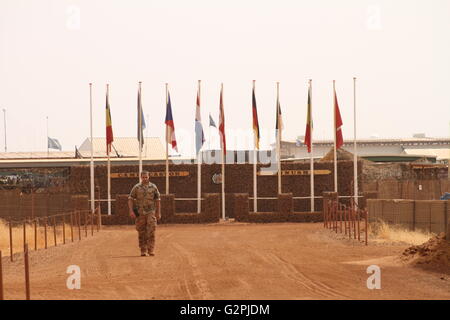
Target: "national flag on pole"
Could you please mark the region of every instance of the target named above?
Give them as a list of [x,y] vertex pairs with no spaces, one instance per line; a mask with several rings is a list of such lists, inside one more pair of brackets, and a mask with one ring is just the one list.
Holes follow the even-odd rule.
[[278,130],[280,135],[280,142],[282,138],[281,137],[283,135],[281,135],[283,128],[283,123],[282,119],[281,108],[280,103],[278,97],[277,100],[277,106],[276,123],[276,135],[278,135]]
[[254,138],[255,148],[258,149],[259,149],[259,145],[260,135],[258,118],[256,100],[255,93],[255,89],[253,86],[252,97],[252,112],[253,124]]
[[142,107],[141,92],[141,88],[139,87],[138,91],[137,112],[137,138],[140,143],[140,147],[142,151],[142,149],[144,144],[144,136],[143,131],[146,127],[146,125],[143,111]]
[[211,126],[217,128],[217,127],[210,113],[209,116],[209,126]]
[[343,139],[342,130],[341,128],[343,124],[339,109],[336,92],[334,89],[334,98],[335,118],[335,129],[334,127],[336,134],[336,149],[339,149],[344,143]]
[[57,149],[61,151],[62,149],[62,148],[58,140],[53,138],[48,137],[48,148],[51,149]]
[[166,110],[165,125],[166,123],[166,143],[171,144],[172,148],[176,151],[178,152],[176,139],[175,134],[175,129],[174,122],[172,114],[171,102],[170,98],[170,94],[168,91],[168,100]]
[[219,127],[220,139],[221,147],[225,155],[226,155],[226,145],[225,126],[225,118],[224,114],[223,97],[223,85],[222,85],[220,93],[220,108],[219,123]]
[[196,145],[196,154],[198,154],[205,141],[203,129],[201,121],[200,104],[200,88],[199,88],[197,93],[196,106],[195,125]]
[[106,151],[108,155],[111,151],[111,145],[114,140],[113,137],[113,133],[111,116],[110,109],[108,93],[109,90],[107,88],[106,101]]
[[307,116],[306,129],[304,143],[307,147],[308,153],[312,152],[311,151],[312,143],[312,135],[313,125],[312,114],[311,93],[311,85],[308,90],[308,95],[307,112]]

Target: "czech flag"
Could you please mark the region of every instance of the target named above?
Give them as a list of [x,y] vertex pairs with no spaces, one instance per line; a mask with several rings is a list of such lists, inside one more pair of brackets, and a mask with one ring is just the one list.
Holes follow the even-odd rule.
[[166,123],[166,143],[171,144],[173,149],[178,152],[176,139],[175,134],[175,129],[174,122],[172,114],[171,102],[170,98],[170,94],[168,91],[168,100],[166,110],[165,125]]

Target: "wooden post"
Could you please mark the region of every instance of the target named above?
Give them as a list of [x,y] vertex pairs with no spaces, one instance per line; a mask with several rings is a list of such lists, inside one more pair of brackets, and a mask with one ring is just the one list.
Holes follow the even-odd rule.
[[9,231],[10,247],[10,260],[12,263],[13,259],[13,241],[12,226],[12,222],[10,219],[9,224]]
[[356,230],[357,232],[356,227],[356,210],[353,209],[355,208],[351,209],[353,212],[354,226],[353,225],[354,229],[354,238],[355,240],[357,239]]
[[79,235],[79,239],[81,242],[81,226],[80,215],[78,211],[76,211],[76,216],[78,227]]
[[365,220],[365,243],[367,247],[368,244],[368,213],[367,209],[364,210]]
[[34,214],[35,216],[34,209],[34,193],[32,188],[31,190],[31,218],[34,219]]
[[[340,233],[342,233],[342,216],[343,210],[341,210],[343,209],[339,210],[339,219],[340,229]],[[344,205],[344,209],[345,211],[345,207]]]
[[28,248],[28,244],[25,244],[24,258],[25,270],[25,277],[26,295],[26,300],[30,300],[30,289],[29,270],[29,259]]
[[360,241],[360,210],[355,208],[357,215],[357,233],[358,241]]
[[65,214],[63,214],[62,217],[63,234],[63,244],[66,244],[66,240],[65,225]]
[[3,300],[4,300],[3,285],[3,278],[2,261],[2,252],[0,249],[0,301]]
[[71,236],[71,241],[74,242],[74,238],[73,225],[73,212],[71,212],[70,215],[70,220]]
[[85,233],[85,237],[89,236],[88,235],[88,220],[87,222],[88,215],[87,211],[85,211],[84,216],[84,223]]
[[344,210],[344,230],[345,228],[344,234],[347,235],[347,218],[348,220],[347,214],[347,210]]
[[37,217],[34,221],[34,237],[35,251],[36,251],[38,246],[37,241],[38,240],[37,237],[37,229],[38,219]]
[[57,242],[56,227],[56,216],[53,216],[53,225],[54,241],[54,246],[57,246]]
[[44,231],[45,245],[45,249],[49,248],[48,247],[47,235],[47,231],[48,217],[46,216],[44,220]]
[[25,252],[25,246],[27,242],[26,235],[26,220],[24,220],[23,225],[23,248]]
[[90,216],[91,222],[90,220],[91,224],[91,236],[95,235],[94,234],[94,214],[95,213],[91,212]]

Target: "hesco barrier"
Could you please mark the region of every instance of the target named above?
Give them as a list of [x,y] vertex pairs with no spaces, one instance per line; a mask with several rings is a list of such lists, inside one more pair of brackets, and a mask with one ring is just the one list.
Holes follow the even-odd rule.
[[[233,193],[247,193],[251,198],[253,194],[253,164],[227,164],[225,172],[226,212],[227,217],[234,217],[234,202]],[[181,198],[197,198],[197,164],[170,164],[170,194],[174,194],[176,199]],[[310,193],[309,163],[282,163],[282,170],[294,170],[282,176],[282,193],[292,193],[294,197],[308,197]],[[129,194],[130,190],[138,181],[137,176],[131,176],[138,171],[137,165],[122,165],[118,166],[112,165],[111,172],[114,177],[111,180],[111,196],[113,200],[119,195]],[[277,212],[277,177],[276,172],[271,175],[258,175],[258,197],[271,197],[275,199],[258,199],[258,211],[269,212]],[[209,193],[221,193],[221,185],[217,178],[221,171],[221,164],[202,164],[202,197]],[[325,191],[330,191],[334,189],[333,174],[333,162],[315,162],[315,170],[319,170],[321,174],[315,174],[315,194],[320,195]],[[89,183],[90,173],[88,166],[71,167],[69,182],[72,192],[82,194],[89,194]],[[353,161],[338,161],[338,186],[340,195],[351,196],[353,191]],[[150,180],[157,185],[161,193],[165,193],[165,165],[144,165],[143,169],[149,171],[151,175]],[[99,186],[100,196],[103,200],[107,198],[107,175],[106,166],[95,166],[95,185]],[[175,200],[175,213],[194,213],[198,210],[196,200],[181,201]],[[310,199],[293,199],[293,211],[298,212],[310,212]],[[322,211],[322,199],[315,199],[315,211]],[[105,201],[101,203],[103,213],[107,212],[107,205]],[[117,203],[113,201],[112,212],[115,214]],[[253,201],[249,201],[249,210],[253,212]],[[258,163],[258,171],[267,166]],[[359,163],[357,167],[361,169],[362,164]]]
[[14,191],[0,191],[0,218],[11,217],[16,219],[23,218],[30,218],[48,216],[70,211],[77,209],[80,210],[84,210],[89,208],[88,196],[84,195],[59,194],[39,193],[25,194],[16,190]]
[[439,200],[444,193],[449,191],[448,179],[423,179],[407,180],[383,179],[374,182],[364,183],[363,185],[364,191],[373,191],[378,193],[378,199],[398,199],[421,200]]
[[450,201],[436,200],[402,200],[380,199],[367,199],[367,206],[369,214],[369,221],[374,222],[378,220],[382,220],[389,224],[399,225],[409,230],[420,230],[433,233],[448,232],[450,213]]
[[[162,194],[161,197],[161,220],[157,223],[212,223],[219,222],[220,218],[220,194],[205,194],[201,213],[175,213],[175,198],[173,194],[166,195]],[[119,210],[113,215],[102,215],[102,225],[117,225],[134,224],[133,218],[129,217],[129,212],[127,203],[128,199],[128,195],[118,195],[116,198],[116,206]]]

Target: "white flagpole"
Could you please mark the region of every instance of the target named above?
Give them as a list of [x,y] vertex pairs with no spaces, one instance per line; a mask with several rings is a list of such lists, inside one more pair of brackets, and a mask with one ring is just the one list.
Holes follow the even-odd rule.
[[[166,194],[169,194],[169,169],[168,152],[168,126],[166,123]],[[168,96],[168,83],[166,83],[166,112],[167,114]]]
[[281,152],[280,148],[281,142],[281,138],[280,136],[282,131],[280,125],[279,104],[279,82],[277,82],[277,114],[277,125],[278,129],[277,136],[277,152],[278,172],[278,194],[282,194],[281,179],[281,157],[280,152]]
[[[225,216],[225,165],[226,157],[224,147],[224,143],[222,146],[222,193],[222,217],[224,221],[226,217]],[[222,104],[221,108],[223,109],[224,108],[223,103],[223,82],[221,85],[221,90]],[[221,110],[221,113],[223,113],[223,117],[222,121],[224,121],[224,111]],[[225,132],[224,131],[223,136],[225,136]],[[220,138],[223,139],[223,137]],[[220,122],[219,125],[220,127]]]
[[141,87],[141,83],[143,82],[139,82],[139,89],[138,87],[139,93],[138,92],[139,97],[138,116],[139,121],[138,122],[138,126],[139,144],[138,149],[139,147],[139,182],[141,182],[142,162],[142,144],[143,136],[142,138],[143,133],[142,126],[142,104]]
[[94,170],[93,149],[93,119],[92,98],[92,83],[89,83],[90,93],[90,135],[91,145],[90,150],[91,148],[90,169],[90,188],[91,208],[91,212],[94,213],[95,209],[95,196],[94,175]]
[[337,192],[338,192],[337,176],[337,160],[336,141],[336,115],[336,108],[335,103],[336,99],[335,86],[335,80],[333,80],[333,109],[334,121],[333,125],[334,135],[334,191]]
[[[254,208],[254,212],[257,212],[257,164],[256,142],[257,136],[256,138],[256,134],[254,131],[254,143],[253,162],[253,187]],[[255,94],[255,80],[253,80],[253,84],[252,101],[253,103],[253,94]],[[253,104],[252,106],[252,113],[253,111]]]
[[[107,183],[108,201],[108,215],[111,215],[111,170],[110,157],[110,153],[108,149],[107,152]],[[109,84],[107,84],[107,90],[108,102],[109,100]]]
[[[202,158],[201,147],[199,151],[197,154],[197,213],[201,213],[201,170]],[[201,80],[198,80],[198,100],[199,106],[198,106],[200,109],[200,96],[201,90],[200,86],[201,84]],[[194,133],[197,134],[197,133],[198,132]],[[195,138],[198,139],[198,137]],[[196,108],[197,110],[197,105]]]
[[356,77],[353,78],[354,86],[354,153],[354,202],[357,206],[358,204],[358,183],[357,162],[357,155],[356,134]]
[[315,206],[314,181],[314,169],[313,148],[313,129],[312,102],[312,79],[310,79],[309,82],[309,87],[310,93],[309,91],[310,105],[310,115],[309,113],[310,119],[310,142],[311,146],[310,159],[310,177],[311,197],[311,203],[310,207],[312,212],[316,211],[315,210]]

